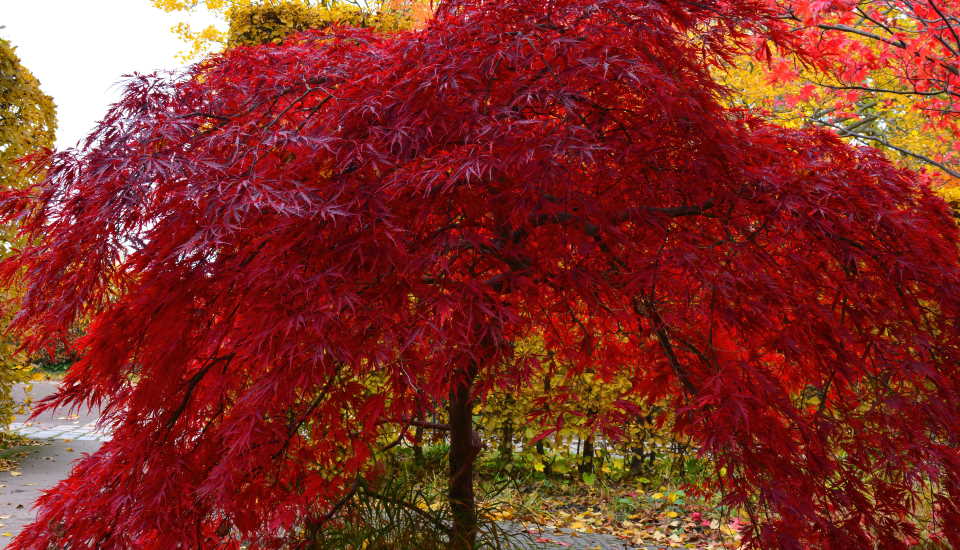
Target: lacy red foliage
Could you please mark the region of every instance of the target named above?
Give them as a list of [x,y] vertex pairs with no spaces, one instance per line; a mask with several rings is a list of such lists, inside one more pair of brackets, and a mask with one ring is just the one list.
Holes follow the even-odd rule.
[[[84,353],[49,406],[101,404],[114,437],[41,500],[40,518],[13,542],[12,549],[238,548],[237,536],[259,549],[296,544],[294,526],[321,519],[367,467],[379,429],[440,406],[459,377],[476,370],[478,398],[527,372],[513,361],[512,342],[536,332],[571,369],[632,373],[636,399],[669,400],[677,412],[677,430],[695,439],[718,466],[717,482],[731,504],[747,504],[755,518],[750,544],[771,548],[903,548],[921,520],[913,515],[923,495],[933,499],[933,518],[955,545],[960,544],[960,372],[958,231],[945,206],[914,174],[898,170],[871,149],[847,147],[829,133],[776,128],[722,108],[707,66],[736,52],[738,40],[769,29],[761,3],[622,0],[449,3],[424,32],[385,36],[347,28],[308,33],[279,46],[236,49],[175,78],[137,78],[80,152],[58,153],[45,183],[27,192],[4,194],[6,218],[21,217],[33,245],[2,266],[7,280],[23,275],[30,287],[15,325],[35,348],[58,338],[79,318],[93,319],[78,347]],[[616,434],[615,418],[599,428]]]

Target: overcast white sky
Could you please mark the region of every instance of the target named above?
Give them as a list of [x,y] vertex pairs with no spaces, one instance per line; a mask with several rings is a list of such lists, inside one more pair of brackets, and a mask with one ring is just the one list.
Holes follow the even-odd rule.
[[[187,47],[169,28],[184,18],[184,14],[167,14],[153,7],[149,0],[0,0],[0,35],[14,45],[22,62],[39,80],[44,91],[53,97],[58,109],[57,148],[72,146],[86,135],[104,114],[108,105],[120,97],[122,75],[134,72],[148,73],[156,70],[182,67],[185,63],[175,57]],[[190,23],[202,27],[215,21],[207,13],[190,16]]]

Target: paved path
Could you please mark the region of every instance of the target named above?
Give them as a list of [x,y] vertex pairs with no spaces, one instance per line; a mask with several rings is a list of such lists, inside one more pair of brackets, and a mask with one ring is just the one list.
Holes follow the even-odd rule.
[[0,531],[0,545],[5,546],[10,539],[35,518],[34,501],[45,491],[67,476],[73,461],[79,458],[85,453],[93,453],[100,445],[100,441],[87,441],[69,442],[61,441],[54,441],[47,445],[29,448],[30,455],[22,459],[17,470],[13,472],[0,472]]
[[[29,412],[25,411],[17,415],[14,421],[10,425],[10,430],[32,439],[55,440],[88,441],[103,441],[109,439],[109,434],[96,429],[96,422],[99,417],[99,411],[93,410],[67,411],[59,410],[46,412],[35,419],[29,420]],[[30,384],[31,388],[29,396],[35,403],[50,395],[56,390],[57,382],[43,381]],[[25,392],[24,385],[18,385],[14,390],[14,397],[18,402],[23,403],[28,394]]]
[[[18,414],[11,426],[12,430],[32,439],[47,440],[46,445],[24,448],[29,455],[21,459],[17,470],[10,472],[0,472],[0,543],[4,548],[14,535],[35,517],[34,502],[42,493],[67,476],[73,462],[84,454],[95,452],[108,435],[96,430],[95,423],[98,417],[98,411],[79,411],[72,414],[67,411],[51,411],[28,422],[29,412]],[[53,393],[57,386],[56,382],[34,382],[29,395],[34,402]],[[23,385],[14,388],[14,398],[22,404],[26,396]]]
[[639,546],[633,545],[615,536],[604,534],[590,534],[578,532],[568,529],[550,529],[524,528],[516,524],[506,523],[501,526],[509,534],[516,550],[559,550],[565,548],[569,550],[657,550],[669,548],[656,546]]
[[109,434],[97,429],[95,422],[82,425],[78,423],[47,425],[30,422],[23,423],[15,422],[9,426],[11,431],[32,439],[44,439],[74,441],[105,441],[109,439]]

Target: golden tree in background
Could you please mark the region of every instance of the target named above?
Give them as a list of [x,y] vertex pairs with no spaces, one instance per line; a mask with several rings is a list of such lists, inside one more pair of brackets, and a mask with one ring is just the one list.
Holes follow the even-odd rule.
[[184,21],[176,25],[172,30],[190,45],[184,57],[193,58],[231,46],[281,42],[284,37],[293,32],[335,24],[373,28],[380,31],[397,31],[414,27],[428,19],[433,10],[435,0],[383,0],[333,1],[297,0],[151,0],[155,6],[167,12],[190,12],[196,10],[205,10],[216,15],[226,23],[226,30],[211,25],[197,30]]
[[[52,99],[41,91],[38,80],[22,65],[12,45],[4,39],[0,39],[0,188],[22,188],[32,183],[38,175],[22,170],[16,161],[25,156],[49,150],[54,144],[56,122],[56,110]],[[5,336],[0,339],[0,424],[5,424],[14,412],[14,403],[11,397],[11,390],[14,384],[28,379],[30,370],[23,355],[17,352],[17,343]],[[0,256],[4,256],[21,244],[15,227],[1,227],[0,232]],[[5,312],[0,321],[5,328],[11,317],[10,312]],[[14,289],[3,291],[7,293],[18,291]]]

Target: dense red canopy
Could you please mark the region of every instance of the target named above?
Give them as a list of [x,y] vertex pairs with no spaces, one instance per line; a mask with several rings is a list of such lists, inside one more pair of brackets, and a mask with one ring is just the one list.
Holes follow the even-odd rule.
[[918,522],[910,514],[919,492],[935,495],[935,520],[960,545],[960,372],[958,231],[945,206],[914,174],[896,169],[873,150],[848,147],[826,132],[778,129],[721,107],[708,65],[735,52],[737,38],[769,29],[762,3],[665,0],[501,0],[485,3],[452,3],[422,32],[386,36],[344,28],[304,34],[279,46],[235,49],[176,78],[139,77],[80,152],[58,153],[45,183],[29,192],[5,194],[6,216],[22,216],[34,244],[3,265],[8,279],[23,273],[30,288],[16,323],[33,347],[53,341],[79,318],[93,319],[56,404],[102,404],[115,437],[41,501],[41,518],[14,541],[12,549],[235,548],[238,533],[255,548],[278,548],[302,518],[321,516],[365,468],[378,427],[439,406],[458,377],[477,372],[477,392],[497,391],[500,380],[524,378],[523,366],[512,361],[512,341],[536,333],[572,369],[632,373],[636,397],[671,401],[678,412],[677,426],[714,459],[731,503],[752,502],[758,546],[789,548],[902,548]]

